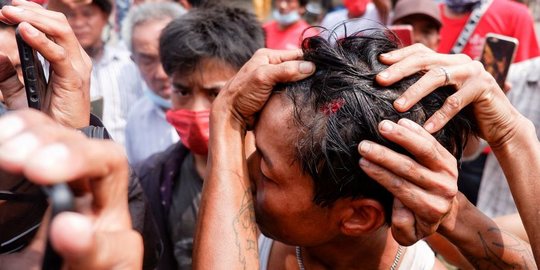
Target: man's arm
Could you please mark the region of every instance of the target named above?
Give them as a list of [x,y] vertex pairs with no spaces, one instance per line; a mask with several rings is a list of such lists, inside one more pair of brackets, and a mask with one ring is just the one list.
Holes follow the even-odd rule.
[[213,103],[210,119],[210,141],[208,167],[208,175],[204,182],[196,235],[194,244],[193,265],[195,269],[259,269],[257,238],[257,231],[250,180],[248,174],[244,145],[246,130],[253,125],[255,114],[264,106],[276,82],[283,82],[300,80],[312,74],[315,69],[312,63],[297,61],[302,55],[301,50],[287,51],[278,51],[262,49],[257,52],[227,84]]

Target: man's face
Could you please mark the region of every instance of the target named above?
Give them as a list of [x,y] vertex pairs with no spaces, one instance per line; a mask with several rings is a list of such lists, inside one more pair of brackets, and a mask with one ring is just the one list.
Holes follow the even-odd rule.
[[166,99],[169,99],[171,94],[171,88],[170,81],[161,64],[159,56],[159,37],[161,32],[164,28],[171,20],[169,18],[165,19],[145,22],[134,27],[132,35],[132,47],[133,53],[132,57],[138,68],[144,80],[151,90],[160,96]]
[[172,84],[173,88],[171,96],[172,105],[172,109],[176,110],[181,109],[185,109],[194,111],[209,110],[213,101],[227,81],[235,75],[237,70],[230,65],[218,59],[211,58],[209,59],[203,59],[198,65],[196,69],[188,73],[182,70],[174,72],[172,76]]
[[0,29],[0,52],[8,56],[11,62],[15,68],[20,81],[23,82],[21,63],[19,57],[17,45],[15,35],[15,30],[12,28],[6,28],[4,29]]
[[102,32],[108,20],[108,15],[100,9],[97,5],[91,4],[85,5],[73,5],[70,7],[63,5],[59,6],[59,11],[65,14],[79,42],[84,49],[89,49],[94,48],[100,45],[102,41],[101,38]]
[[300,6],[299,1],[297,0],[276,0],[275,3],[275,8],[282,14],[287,14],[291,12],[292,11],[298,10],[300,14],[302,14],[304,10],[303,11],[304,8]]
[[413,37],[415,43],[420,43],[433,50],[437,50],[439,44],[440,38],[440,34],[438,30],[434,25],[433,21],[425,16],[417,15],[412,15],[404,18],[396,22],[395,24],[407,24],[412,25],[413,29]]
[[317,205],[313,202],[314,194],[314,183],[311,177],[303,172],[294,155],[295,148],[293,142],[296,138],[298,131],[292,120],[293,105],[283,94],[274,94],[269,100],[261,113],[255,128],[255,136],[257,151],[249,158],[249,166],[250,176],[256,188],[255,203],[255,210],[257,222],[261,231],[267,236],[287,244],[306,246],[317,245],[328,241],[339,234],[339,226],[333,221],[337,220],[333,207],[324,208]]

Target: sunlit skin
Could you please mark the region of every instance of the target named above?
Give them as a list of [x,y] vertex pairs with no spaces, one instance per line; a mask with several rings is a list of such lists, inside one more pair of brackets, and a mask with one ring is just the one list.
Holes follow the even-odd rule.
[[440,40],[440,35],[439,31],[435,26],[433,20],[428,17],[421,15],[411,15],[396,21],[394,24],[407,24],[412,25],[413,29],[413,37],[415,43],[420,43],[433,50],[437,50]]
[[[235,75],[238,70],[218,59],[203,59],[192,72],[188,72],[181,70],[174,72],[171,77],[173,89],[171,94],[172,110],[185,109],[194,111],[209,110],[213,101],[227,81]],[[193,152],[196,170],[204,180],[206,172],[206,155],[198,155]]]
[[163,69],[159,56],[159,37],[161,32],[172,19],[167,18],[167,19],[145,22],[138,25],[133,28],[132,39],[132,58],[136,64],[140,72],[142,77],[150,89],[160,96],[169,100],[172,90],[169,78]]

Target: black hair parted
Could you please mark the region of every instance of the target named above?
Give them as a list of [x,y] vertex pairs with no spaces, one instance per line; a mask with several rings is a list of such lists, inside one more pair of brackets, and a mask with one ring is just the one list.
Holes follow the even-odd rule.
[[[388,67],[377,60],[380,54],[397,49],[397,43],[388,32],[382,29],[378,31],[360,32],[334,41],[318,36],[306,38],[303,42],[304,59],[316,64],[315,74],[299,82],[280,85],[275,91],[283,90],[295,106],[293,118],[300,131],[296,144],[296,157],[305,172],[311,175],[315,184],[315,193],[314,202],[322,206],[329,206],[339,198],[371,198],[380,202],[385,209],[386,221],[390,220],[393,198],[392,194],[366,175],[358,165],[359,160],[358,145],[362,140],[369,140],[381,144],[406,155],[411,156],[406,150],[382,137],[378,130],[379,123],[386,119],[396,122],[402,118],[408,118],[421,125],[442,106],[448,96],[456,91],[451,87],[441,87],[424,98],[407,112],[399,112],[394,109],[393,102],[410,86],[420,78],[421,74],[416,74],[387,87],[377,84],[374,76]],[[470,133],[475,131],[472,120],[472,111],[467,107],[449,122],[442,130],[434,134],[435,138],[459,160],[463,147]]]
[[166,73],[170,75],[177,71],[188,73],[196,69],[203,59],[217,59],[238,69],[251,58],[255,51],[264,46],[263,30],[255,15],[244,9],[233,5],[217,5],[212,7],[194,9],[169,23],[161,34],[159,48],[160,58]]

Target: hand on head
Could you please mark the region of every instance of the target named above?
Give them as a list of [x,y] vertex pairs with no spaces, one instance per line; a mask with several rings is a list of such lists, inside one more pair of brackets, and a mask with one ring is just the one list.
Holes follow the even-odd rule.
[[[4,6],[0,12],[0,21],[10,24],[19,24],[19,29],[22,37],[27,43],[41,54],[50,64],[50,72],[47,95],[50,95],[50,104],[43,104],[42,110],[59,123],[66,126],[77,128],[86,127],[89,123],[89,114],[90,108],[89,99],[90,76],[92,65],[91,60],[81,47],[69,25],[65,16],[60,13],[47,10],[35,3],[22,0],[13,0],[12,6]],[[5,56],[0,55],[0,89],[3,93],[5,102],[10,108],[17,109],[26,106],[26,95],[22,84]]]
[[[32,182],[41,185],[49,185],[61,182],[68,182],[77,196],[76,207],[77,212],[64,212],[55,217],[51,224],[49,232],[53,246],[63,258],[68,268],[81,269],[109,269],[113,268],[130,269],[140,269],[142,262],[142,240],[140,235],[132,229],[128,206],[128,166],[122,149],[111,141],[88,140],[83,134],[61,126],[39,112],[32,110],[22,110],[7,114],[0,119],[0,169],[15,175],[23,175]],[[43,251],[36,242],[28,247],[38,253]],[[44,234],[40,234],[36,241],[43,245]],[[11,256],[2,260],[21,259],[25,256]],[[49,224],[46,220],[41,224]]]
[[302,60],[302,50],[292,50],[284,51],[265,49],[260,49],[255,54],[239,71],[227,84],[221,91],[217,99],[214,101],[213,110],[225,106],[242,126],[247,127],[252,127],[254,120],[254,115],[262,109],[269,97],[275,85],[280,82],[289,82],[301,80],[309,76],[315,71],[315,67],[313,63]]

